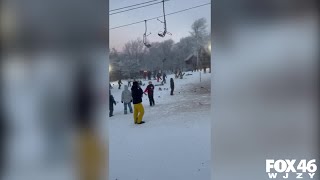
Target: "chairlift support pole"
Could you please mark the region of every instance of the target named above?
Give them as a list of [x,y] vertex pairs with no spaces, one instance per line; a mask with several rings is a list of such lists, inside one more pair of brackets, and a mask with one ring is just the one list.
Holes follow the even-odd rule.
[[147,20],[143,20],[145,21],[145,32],[143,36],[143,41],[144,45],[148,48],[152,47],[151,46],[147,41],[147,37],[148,35],[152,34],[150,33],[147,35]]

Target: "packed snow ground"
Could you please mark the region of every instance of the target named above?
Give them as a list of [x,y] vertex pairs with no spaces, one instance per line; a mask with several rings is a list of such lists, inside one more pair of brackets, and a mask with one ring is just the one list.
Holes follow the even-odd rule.
[[[115,86],[111,91],[118,105],[114,106],[114,116],[109,118],[109,164],[110,180],[175,180],[179,179],[190,180],[203,180],[210,179],[210,140],[211,136],[210,123],[210,73],[201,73],[201,83],[200,80],[200,72],[186,72],[193,75],[184,76],[184,79],[175,79],[173,75],[168,75],[167,83],[163,86],[155,86],[154,99],[155,97],[155,106],[150,108],[147,96],[143,96],[143,103],[145,110],[145,114],[143,119],[146,123],[142,125],[135,125],[133,119],[133,115],[129,113],[125,115],[123,111],[123,105],[121,102],[121,94],[123,87],[128,82],[124,81],[120,91],[117,82],[111,82]],[[175,86],[174,96],[170,96],[170,78],[174,78]],[[143,81],[144,85],[143,90],[147,87],[148,81]],[[154,85],[160,84],[156,80],[152,80]],[[167,87],[169,90],[163,90]],[[162,91],[158,90],[161,87]]]

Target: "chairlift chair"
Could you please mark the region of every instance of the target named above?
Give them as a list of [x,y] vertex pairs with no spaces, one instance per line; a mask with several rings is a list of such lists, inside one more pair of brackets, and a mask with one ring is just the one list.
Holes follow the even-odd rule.
[[163,5],[163,13],[164,21],[162,21],[157,18],[157,20],[164,24],[164,30],[162,33],[161,31],[157,34],[161,37],[165,37],[166,34],[173,35],[171,33],[167,31],[166,17],[165,12],[165,8],[164,4],[165,0],[162,1]]
[[146,47],[149,48],[151,47],[151,43],[150,45],[147,40],[147,36],[148,36],[152,33],[147,34],[147,20],[145,20],[145,33],[143,35],[143,42]]

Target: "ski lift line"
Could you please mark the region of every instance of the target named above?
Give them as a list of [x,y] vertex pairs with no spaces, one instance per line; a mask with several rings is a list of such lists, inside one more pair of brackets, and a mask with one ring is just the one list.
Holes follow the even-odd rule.
[[141,8],[146,7],[157,4],[161,3],[163,2],[156,2],[158,3],[154,3],[146,5],[133,8],[129,9],[116,12],[108,14],[111,15],[117,14],[121,13],[133,10]]
[[158,0],[153,0],[149,1],[141,3],[136,4],[123,7],[110,10],[109,12],[115,11],[128,8],[140,5],[149,3],[157,1],[160,1]]
[[[167,16],[179,13],[193,9],[197,8],[211,4],[212,3],[208,3],[204,4],[192,7],[178,11],[166,14],[166,16]],[[140,21],[139,21],[127,24],[114,27],[110,28],[109,29],[109,30],[116,29],[124,27],[129,26],[136,24],[143,23],[146,21],[144,20]],[[149,19],[145,19],[148,21],[157,19],[162,17],[164,16],[159,16],[157,17],[151,18]]]
[[[162,3],[162,1],[159,2],[146,5],[133,8],[129,9],[116,12],[108,14],[111,15],[117,14],[121,13],[133,10],[141,8],[146,7],[157,4]],[[168,1],[170,0],[166,0],[164,1]]]

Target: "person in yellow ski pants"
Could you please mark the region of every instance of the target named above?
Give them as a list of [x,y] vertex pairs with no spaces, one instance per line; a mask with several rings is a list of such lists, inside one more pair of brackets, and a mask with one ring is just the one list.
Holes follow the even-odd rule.
[[135,124],[140,124],[142,123],[142,119],[144,114],[144,108],[142,104],[143,103],[137,103],[139,104],[134,104],[134,112],[133,117],[134,115],[134,120]]
[[133,84],[132,89],[131,87],[132,100],[134,107],[134,111],[133,116],[135,125],[136,124],[143,124],[144,122],[142,120],[144,113],[144,108],[142,104],[143,91],[139,85],[138,82],[134,81]]

